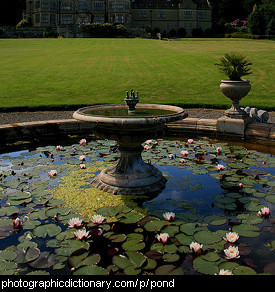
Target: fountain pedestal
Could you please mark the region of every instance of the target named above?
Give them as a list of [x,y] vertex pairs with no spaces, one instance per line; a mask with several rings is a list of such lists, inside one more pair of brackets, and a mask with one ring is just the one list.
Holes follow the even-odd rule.
[[119,149],[121,156],[117,164],[112,165],[103,170],[100,174],[95,177],[92,182],[93,186],[102,190],[115,194],[143,195],[144,194],[159,192],[165,187],[166,179],[158,169],[152,165],[145,163],[141,156],[143,148],[140,144],[133,148],[127,148],[120,145]]
[[96,136],[107,139],[114,140],[118,142],[121,155],[118,163],[110,166],[105,169],[92,180],[92,185],[97,188],[115,194],[144,195],[159,192],[165,187],[166,179],[157,168],[144,162],[141,154],[143,150],[142,144],[145,140],[154,138],[161,132],[163,132],[166,123],[183,119],[189,115],[181,108],[173,106],[152,104],[137,104],[135,110],[135,114],[128,113],[129,109],[126,105],[119,104],[101,105],[88,107],[80,109],[72,115],[76,119],[91,122],[91,128]]

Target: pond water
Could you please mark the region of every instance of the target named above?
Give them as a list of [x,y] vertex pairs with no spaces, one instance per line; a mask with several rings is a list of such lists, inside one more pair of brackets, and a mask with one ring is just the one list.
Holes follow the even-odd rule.
[[144,117],[153,117],[164,116],[168,115],[175,114],[175,111],[168,110],[164,109],[154,108],[135,108],[135,112],[130,114],[129,115],[128,107],[105,107],[103,108],[97,108],[88,110],[83,113],[86,115],[98,116],[109,117],[120,117],[118,118],[125,117],[131,118]]
[[[123,274],[137,275],[142,274],[218,274],[220,270],[227,270],[235,274],[259,274],[264,273],[275,274],[275,219],[274,215],[275,197],[275,156],[271,154],[245,148],[241,145],[216,140],[175,138],[154,140],[144,143],[143,160],[158,167],[167,178],[166,188],[159,194],[137,198],[120,195],[115,196],[93,188],[90,183],[93,177],[107,166],[116,162],[119,155],[115,141],[97,140],[92,136],[86,136],[87,142],[80,144],[81,137],[48,145],[9,145],[0,155],[0,274],[74,274],[78,275]],[[237,248],[238,253],[235,258],[227,259],[224,251],[231,246]],[[239,239],[235,242],[228,242],[224,239],[229,231],[238,233]],[[190,245],[193,241],[203,245],[199,252],[191,252]],[[68,223],[71,218],[79,218],[81,226],[70,228]],[[168,222],[162,215],[167,212],[175,213],[174,219]],[[106,219],[102,222],[93,222],[93,216],[98,213]],[[75,232],[79,230],[85,230],[84,236],[81,240],[77,239]],[[270,214],[266,216],[257,214],[265,207],[269,208]],[[159,241],[158,235],[168,233],[167,242]]]

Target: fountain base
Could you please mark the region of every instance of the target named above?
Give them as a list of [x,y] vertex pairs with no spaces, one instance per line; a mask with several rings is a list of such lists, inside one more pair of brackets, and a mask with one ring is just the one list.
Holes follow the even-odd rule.
[[115,194],[136,195],[147,195],[151,193],[156,193],[161,191],[164,189],[167,180],[157,168],[152,165],[146,163],[142,160],[141,153],[144,148],[140,146],[136,149],[119,147],[121,156],[117,164],[109,166],[93,179],[91,183],[93,186],[104,191]]

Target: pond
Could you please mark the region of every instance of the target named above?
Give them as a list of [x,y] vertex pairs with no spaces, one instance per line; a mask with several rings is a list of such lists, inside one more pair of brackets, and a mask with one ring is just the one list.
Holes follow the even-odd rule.
[[182,275],[231,273],[236,274],[275,274],[275,225],[274,208],[275,204],[274,155],[246,148],[241,145],[215,140],[196,138],[176,138],[149,140],[144,143],[143,160],[158,167],[167,179],[166,188],[159,194],[138,197],[108,194],[94,188],[90,184],[93,177],[110,164],[115,163],[119,155],[115,141],[98,140],[92,136],[87,136],[85,140],[80,137],[74,137],[68,140],[54,142],[50,145],[14,144],[7,145],[0,155],[0,274],[7,275],[37,274],[42,275],[105,275],[110,274],[145,275]]

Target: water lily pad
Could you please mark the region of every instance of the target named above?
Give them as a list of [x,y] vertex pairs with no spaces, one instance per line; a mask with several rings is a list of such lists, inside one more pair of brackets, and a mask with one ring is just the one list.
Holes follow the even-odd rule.
[[151,232],[159,232],[162,228],[163,226],[167,224],[168,223],[161,220],[152,220],[145,224],[144,228],[148,231]]
[[13,275],[15,271],[16,267],[17,269],[17,264],[14,262],[7,261],[1,260],[0,263],[0,275]]
[[127,257],[120,255],[116,256],[114,256],[112,260],[113,264],[118,267],[122,269],[124,269],[133,264],[131,262]]
[[92,266],[82,266],[78,269],[72,272],[74,273],[71,274],[76,275],[107,275],[109,274],[107,270],[101,267],[94,265],[90,265]]
[[215,242],[218,242],[222,240],[221,236],[214,232],[212,232],[208,230],[201,230],[203,231],[199,231],[194,234],[194,238],[198,243],[203,244],[211,244]]
[[265,200],[272,203],[275,203],[275,195],[274,194],[270,194],[270,195],[265,196]]
[[26,263],[35,260],[40,254],[40,250],[38,248],[32,247],[30,247],[26,249],[28,250],[20,249],[16,250],[15,252],[17,256],[16,257],[15,262],[18,263]]
[[163,265],[159,267],[158,267],[155,272],[156,275],[183,275],[184,273],[184,271],[180,268],[177,267],[173,265]]
[[136,213],[130,212],[132,213],[127,213],[122,215],[121,217],[117,217],[121,223],[130,224],[136,223],[144,217],[143,215]]
[[221,225],[225,224],[227,220],[226,217],[225,217],[218,215],[209,215],[204,217],[203,216],[203,220],[207,223],[211,225]]
[[55,236],[61,232],[63,230],[60,227],[54,224],[42,224],[44,225],[40,225],[35,228],[34,227],[33,233],[35,236],[45,238],[47,236],[51,237]]
[[145,243],[140,241],[141,240],[128,240],[122,244],[122,248],[128,251],[137,251],[141,250],[145,247]]
[[129,251],[128,250],[127,255],[132,264],[137,267],[140,267],[145,263],[146,259],[146,258],[142,253]]
[[217,253],[213,252],[207,252],[206,254],[202,255],[201,256],[202,259],[207,261],[214,262],[219,260],[220,258],[220,257]]
[[141,273],[141,269],[134,266],[128,266],[128,267],[124,269],[124,273],[127,275],[133,275],[131,276],[137,275]]
[[185,235],[187,234],[179,233],[181,234],[177,234],[175,237],[178,242],[183,245],[189,245],[193,242],[191,241],[195,241],[194,240],[192,236]]
[[193,264],[193,268],[199,272],[203,274],[212,275],[218,274],[219,269],[218,266],[217,262],[214,262],[208,261],[204,259],[201,256],[194,259]]
[[2,207],[0,210],[0,216],[11,216],[11,215],[19,212],[19,209],[17,207],[13,206],[9,206],[5,207]]
[[254,275],[258,274],[251,268],[246,266],[239,266],[235,268],[232,271],[233,274],[236,275]]
[[253,225],[245,224],[239,224],[241,225],[236,225],[232,227],[233,232],[236,232],[240,235],[238,236],[251,237],[256,237],[260,235],[260,229],[257,227]]
[[71,239],[67,239],[69,240],[62,241],[60,244],[60,248],[55,249],[55,253],[58,255],[69,256],[74,253],[78,251],[84,250],[88,250],[90,245],[89,244],[88,242],[84,242],[79,240]]
[[39,269],[46,269],[51,267],[56,263],[55,259],[55,255],[48,252],[41,252],[41,253],[35,260],[28,263],[32,268]]
[[179,255],[175,253],[171,254],[169,253],[167,253],[163,255],[163,260],[166,262],[170,263],[178,261],[180,257]]
[[256,214],[240,214],[236,216],[237,219],[242,220],[242,223],[249,224],[253,224],[251,225],[258,224],[262,223],[263,219],[259,216]]
[[17,254],[15,252],[7,250],[1,250],[0,253],[0,260],[3,261],[3,260],[6,261],[13,261],[17,256]]

